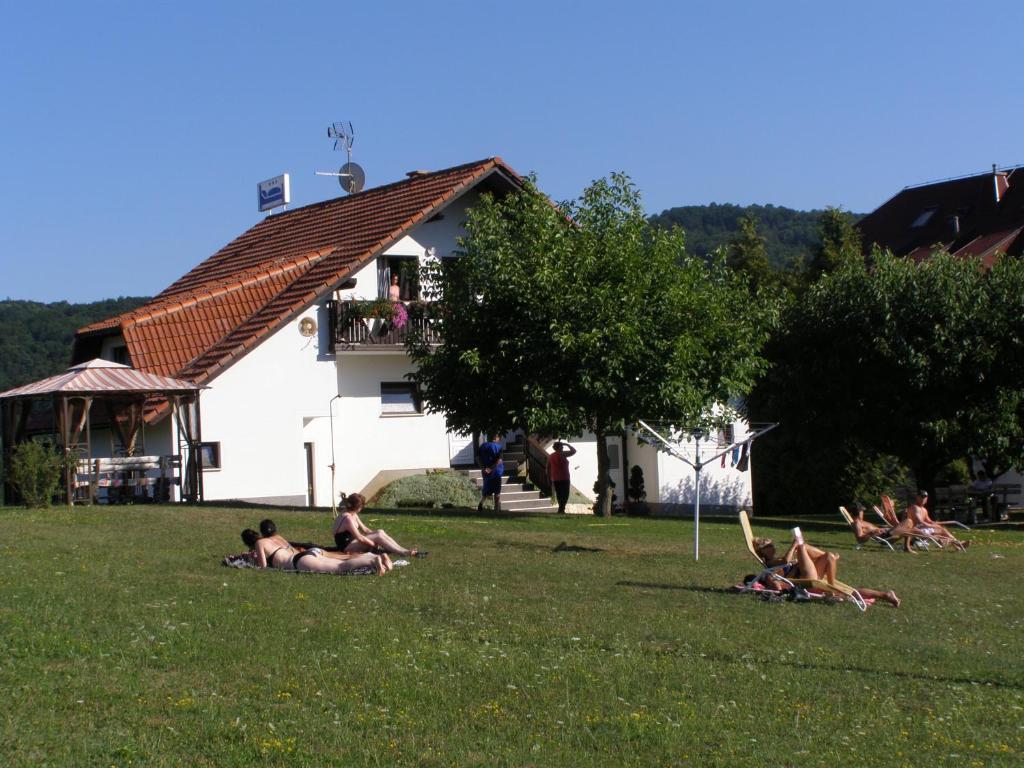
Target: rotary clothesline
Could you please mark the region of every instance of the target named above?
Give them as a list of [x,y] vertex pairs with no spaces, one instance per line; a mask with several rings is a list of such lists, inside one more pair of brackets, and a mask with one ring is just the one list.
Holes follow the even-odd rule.
[[[694,468],[695,473],[694,540],[694,558],[699,561],[700,474],[703,467],[722,458],[737,447],[742,446],[743,457],[748,459],[750,447],[755,439],[765,434],[776,427],[778,423],[758,424],[750,424],[752,431],[740,440],[735,440],[723,449],[716,435],[714,446],[717,452],[704,462],[701,457],[701,442],[705,435],[704,429],[697,429],[686,431],[670,428],[667,433],[669,437],[664,436],[642,420],[637,425],[653,438],[647,441],[643,436],[644,432],[638,433],[638,437],[675,457]],[[688,450],[688,443],[683,443],[682,439],[688,436],[693,444],[692,458],[684,453],[684,448]]]

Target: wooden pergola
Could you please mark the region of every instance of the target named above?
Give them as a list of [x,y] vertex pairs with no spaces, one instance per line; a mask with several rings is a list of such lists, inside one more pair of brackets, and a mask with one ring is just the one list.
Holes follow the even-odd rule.
[[[203,500],[203,493],[199,451],[201,441],[200,386],[187,381],[151,374],[102,359],[96,359],[74,366],[55,376],[0,393],[0,417],[4,465],[8,467],[13,447],[29,438],[30,414],[35,402],[51,403],[56,436],[66,455],[84,443],[84,459],[92,460],[91,413],[95,402],[105,403],[111,428],[118,434],[127,456],[132,456],[147,412],[160,404],[168,403],[175,417],[181,468],[181,500],[194,502]],[[68,506],[73,504],[75,471],[70,465],[64,477]],[[5,482],[5,490],[9,494],[11,489]],[[94,491],[90,487],[90,503]]]

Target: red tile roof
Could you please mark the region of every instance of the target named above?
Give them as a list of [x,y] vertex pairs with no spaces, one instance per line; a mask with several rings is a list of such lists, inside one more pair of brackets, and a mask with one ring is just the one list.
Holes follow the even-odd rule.
[[76,333],[74,360],[95,356],[99,339],[119,332],[124,338],[134,368],[201,383],[210,379],[263,340],[279,326],[340,284],[356,269],[398,241],[414,225],[429,218],[462,193],[498,173],[506,183],[520,184],[521,178],[498,157],[439,171],[414,175],[405,180],[344,197],[333,199],[265,218],[168,287],[146,305],[125,314],[84,327]]
[[[1020,255],[1024,249],[1024,167],[1017,167],[993,173],[986,173],[906,188],[859,222],[865,253],[875,244],[890,250],[895,254],[920,260],[929,256],[937,246],[957,255],[975,257],[990,265],[997,253]],[[928,210],[933,212],[923,221],[919,221]]]

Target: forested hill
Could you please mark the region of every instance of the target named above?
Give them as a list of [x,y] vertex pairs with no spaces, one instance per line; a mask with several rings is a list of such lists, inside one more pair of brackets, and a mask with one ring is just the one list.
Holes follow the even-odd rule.
[[[686,231],[687,251],[695,255],[704,256],[729,242],[739,229],[738,220],[744,216],[756,220],[758,233],[765,238],[768,257],[772,266],[779,268],[789,265],[805,263],[819,242],[818,223],[822,210],[802,211],[771,205],[756,205],[744,206],[714,203],[704,206],[688,206],[671,208],[649,218],[652,222],[661,226],[678,225]],[[859,219],[864,214],[851,214],[853,220]]]
[[78,328],[136,308],[149,300],[142,297],[123,297],[90,303],[72,304],[66,302],[44,303],[8,299],[0,301],[0,392],[56,374],[69,367],[73,336]]

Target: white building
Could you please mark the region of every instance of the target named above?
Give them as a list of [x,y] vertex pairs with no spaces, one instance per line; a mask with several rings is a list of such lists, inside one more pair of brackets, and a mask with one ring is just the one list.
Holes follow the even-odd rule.
[[[469,437],[447,433],[443,415],[424,413],[413,387],[404,376],[413,369],[403,347],[403,332],[380,320],[352,318],[353,300],[387,299],[391,275],[399,275],[403,301],[417,299],[407,275],[425,258],[450,258],[455,252],[467,210],[484,190],[500,195],[520,189],[521,178],[498,157],[436,172],[413,172],[403,181],[266,217],[137,310],[78,330],[73,355],[75,362],[101,357],[151,372],[202,383],[203,486],[206,500],[235,499],[274,504],[328,506],[338,490],[374,492],[394,476],[473,461]],[[629,479],[623,463],[643,466],[649,503],[684,504],[692,494],[692,475],[684,464],[635,441],[612,441],[613,477],[621,503]],[[750,475],[727,468],[708,472],[702,504],[749,505]],[[148,414],[144,451],[151,454],[177,454],[176,425],[164,411]],[[589,497],[596,474],[596,451],[584,440],[572,461],[573,485]],[[107,435],[110,452],[116,451],[115,437]]]

